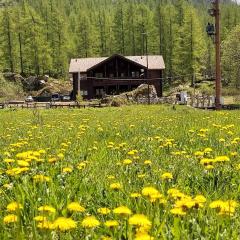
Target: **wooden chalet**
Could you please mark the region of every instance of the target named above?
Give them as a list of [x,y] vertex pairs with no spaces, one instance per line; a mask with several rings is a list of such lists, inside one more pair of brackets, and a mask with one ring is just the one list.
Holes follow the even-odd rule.
[[155,86],[158,96],[162,97],[162,81],[163,71],[165,68],[163,57],[158,55],[150,56],[123,56],[116,54],[109,57],[89,58],[71,59],[69,71],[73,78],[73,90],[72,97],[75,101],[79,88],[82,96],[87,99],[100,98],[106,95],[114,95],[133,90],[139,86],[139,85],[148,83]]

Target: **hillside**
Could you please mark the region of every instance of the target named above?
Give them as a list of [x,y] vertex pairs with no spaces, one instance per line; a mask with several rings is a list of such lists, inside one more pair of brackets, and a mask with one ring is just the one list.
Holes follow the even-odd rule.
[[8,73],[0,74],[0,102],[11,100],[24,100],[26,96],[30,95],[34,97],[42,96],[46,96],[48,97],[55,93],[58,93],[64,95],[69,95],[72,90],[72,85],[70,81],[56,79],[50,78],[47,76],[41,76],[37,77],[35,76],[25,77],[25,78],[18,74]]

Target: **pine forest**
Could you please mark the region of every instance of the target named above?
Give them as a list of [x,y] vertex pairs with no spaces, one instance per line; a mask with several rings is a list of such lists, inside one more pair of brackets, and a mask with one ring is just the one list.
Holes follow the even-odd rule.
[[[142,32],[148,34],[148,54],[154,54],[163,55],[166,66],[164,76],[170,85],[177,79],[181,77],[191,81],[194,76],[198,79],[211,78],[214,74],[215,51],[212,39],[208,37],[205,30],[208,22],[214,22],[207,10],[210,6],[210,1],[198,0],[193,1],[181,0],[37,0],[19,0],[5,4],[2,0],[0,11],[0,71],[18,72],[27,76],[32,74],[37,75],[47,74],[57,78],[67,78],[70,58],[108,56],[114,53],[125,55],[146,55]],[[240,49],[239,39],[240,35],[240,5],[231,1],[221,1],[222,47],[223,83],[226,85],[231,84],[237,87],[240,86],[240,79],[239,56],[235,56],[236,49]]]

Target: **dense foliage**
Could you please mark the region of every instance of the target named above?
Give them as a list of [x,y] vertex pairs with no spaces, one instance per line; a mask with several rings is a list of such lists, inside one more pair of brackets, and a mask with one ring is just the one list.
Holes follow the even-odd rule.
[[121,108],[70,110],[17,111],[1,110],[0,119],[0,239],[59,239],[66,240],[77,239],[108,240],[127,239],[131,240],[188,239],[239,239],[240,218],[239,203],[240,196],[239,187],[240,182],[239,173],[240,168],[239,151],[240,141],[239,112],[223,112],[203,111],[178,107],[174,110],[167,106],[134,106]]
[[[37,0],[21,0],[7,8],[2,8],[0,14],[1,18],[0,41],[1,69],[21,72],[27,74],[41,74],[45,73],[55,76],[66,76],[69,59],[73,57],[105,56],[115,53],[126,55],[141,55],[146,53],[142,32],[148,32],[148,48],[149,54],[160,54],[164,56],[166,67],[165,77],[169,77],[169,84],[178,76],[186,76],[189,81],[194,75],[198,77],[206,75],[211,76],[214,68],[214,50],[212,40],[207,37],[205,31],[206,24],[214,20],[207,15],[207,10],[210,6],[209,1],[165,0],[143,0],[139,1],[127,0],[116,1],[110,0]],[[230,32],[240,21],[240,8],[237,4],[230,1],[223,1],[221,6],[222,10],[222,34],[223,40],[228,36]],[[237,80],[233,77],[232,81]]]

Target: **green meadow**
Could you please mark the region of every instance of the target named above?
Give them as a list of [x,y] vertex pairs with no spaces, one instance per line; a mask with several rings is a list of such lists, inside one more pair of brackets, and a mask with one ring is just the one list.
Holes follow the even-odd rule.
[[113,240],[204,239],[239,239],[240,233],[239,203],[240,197],[240,158],[240,111],[202,111],[180,106],[174,109],[170,106],[140,106],[117,108],[70,110],[1,110],[0,115],[0,239],[75,239]]

